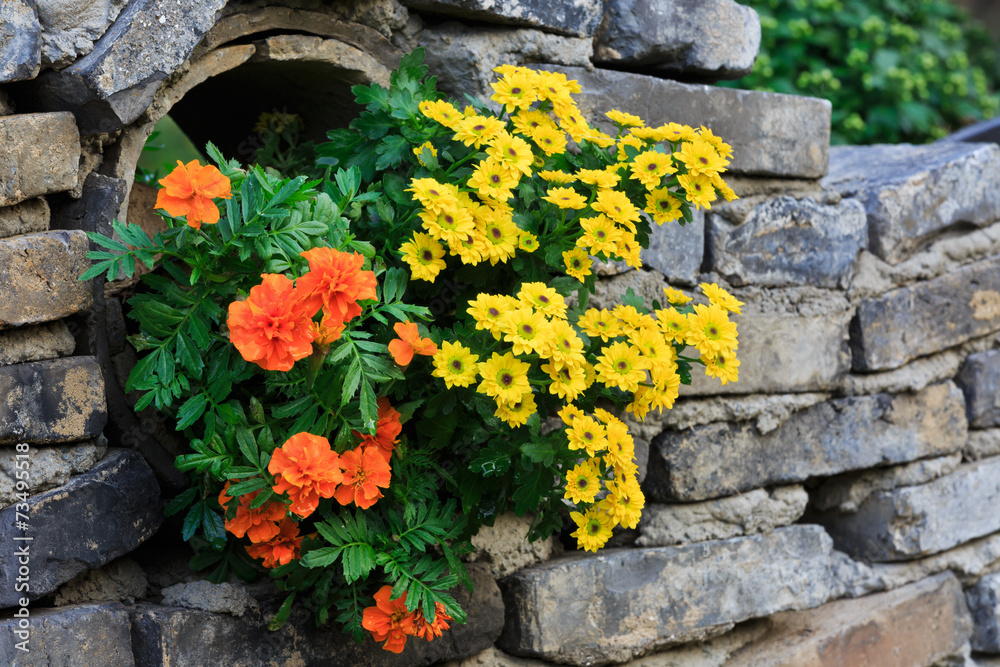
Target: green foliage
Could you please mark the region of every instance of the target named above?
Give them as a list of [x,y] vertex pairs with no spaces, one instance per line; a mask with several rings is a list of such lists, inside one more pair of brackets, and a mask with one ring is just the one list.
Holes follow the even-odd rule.
[[933,141],[973,122],[989,118],[1000,112],[1000,74],[997,44],[959,8],[947,0],[752,0],[745,3],[761,14],[762,47],[752,75],[723,85],[821,97],[833,102],[832,143],[866,144]]

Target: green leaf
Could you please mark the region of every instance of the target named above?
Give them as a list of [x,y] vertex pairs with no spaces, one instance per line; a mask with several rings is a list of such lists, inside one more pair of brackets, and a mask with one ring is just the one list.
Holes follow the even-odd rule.
[[203,501],[195,504],[191,507],[186,515],[182,525],[182,537],[184,541],[190,540],[194,535],[202,523],[205,507]]
[[174,498],[164,506],[163,514],[168,517],[177,514],[182,510],[190,505],[197,497],[197,488],[191,487]]
[[270,631],[277,631],[286,623],[290,615],[294,601],[296,596],[296,592],[292,592],[285,600],[274,617],[270,619],[267,626]]
[[184,402],[178,410],[177,418],[178,420],[175,430],[181,431],[193,425],[204,413],[208,403],[208,397],[202,393],[191,397]]
[[367,380],[361,383],[360,409],[363,429],[369,433],[374,433],[376,425],[378,409],[375,395],[370,383]]
[[241,422],[236,425],[236,437],[239,448],[245,459],[252,464],[256,465],[259,459],[259,450],[253,436],[245,424]]
[[260,477],[253,477],[253,478],[231,485],[228,491],[228,495],[233,498],[260,490],[271,485],[267,480]]

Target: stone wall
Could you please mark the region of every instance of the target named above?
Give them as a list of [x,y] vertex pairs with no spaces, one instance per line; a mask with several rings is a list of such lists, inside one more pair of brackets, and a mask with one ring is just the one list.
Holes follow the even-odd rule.
[[[750,71],[761,37],[756,14],[730,0],[521,0],[196,1],[192,0],[5,0],[0,12],[0,505],[0,664],[39,665],[451,665],[460,667],[558,664],[700,667],[710,665],[990,665],[1000,663],[1000,150],[987,143],[829,148],[830,106],[822,100],[713,87],[712,82]],[[177,525],[163,522],[161,503],[183,482],[171,465],[181,446],[151,414],[135,415],[122,387],[135,353],[126,340],[119,283],[78,283],[89,242],[84,231],[109,231],[112,218],[138,221],[149,215],[149,192],[133,185],[136,162],[153,125],[169,111],[191,132],[219,133],[234,156],[248,160],[254,145],[202,112],[250,81],[245,106],[287,104],[316,129],[343,123],[353,112],[348,86],[384,80],[401,54],[422,44],[443,89],[485,94],[493,65],[506,62],[556,68],[581,82],[587,112],[616,107],[648,119],[707,125],[733,145],[732,182],[742,199],[698,214],[691,225],[658,227],[639,271],[606,265],[594,305],[611,304],[629,288],[651,299],[667,284],[689,290],[702,281],[719,282],[746,303],[741,319],[741,381],[725,386],[698,378],[670,412],[637,425],[647,503],[642,523],[596,556],[565,551],[557,538],[529,546],[525,520],[506,516],[477,536],[469,622],[431,644],[412,642],[400,657],[320,628],[300,612],[277,634],[263,628],[282,597],[267,585],[207,584],[188,571]],[[31,654],[17,652],[21,597],[30,598]],[[18,591],[19,555],[29,544],[30,591]],[[30,464],[28,489],[17,487],[24,460]]]

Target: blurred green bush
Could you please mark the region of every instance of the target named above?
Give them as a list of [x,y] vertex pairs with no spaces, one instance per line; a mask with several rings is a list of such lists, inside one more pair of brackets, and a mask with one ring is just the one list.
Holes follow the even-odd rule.
[[734,87],[814,96],[828,99],[833,103],[832,142],[836,144],[922,143],[938,139],[966,125],[1000,113],[1000,53],[994,40],[961,9],[946,0],[739,0],[759,12],[763,34],[760,54],[750,77],[722,84]]

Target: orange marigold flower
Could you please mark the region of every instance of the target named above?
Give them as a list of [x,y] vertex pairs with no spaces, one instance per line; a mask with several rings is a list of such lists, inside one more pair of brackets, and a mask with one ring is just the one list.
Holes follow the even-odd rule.
[[346,326],[345,322],[339,320],[335,317],[327,317],[325,315],[320,323],[313,322],[314,337],[313,343],[321,348],[325,348],[340,338]]
[[415,611],[415,628],[413,634],[428,641],[432,641],[436,637],[441,637],[443,631],[449,629],[449,625],[447,621],[453,620],[451,616],[446,614],[444,606],[439,602],[435,602],[435,621],[431,624],[426,622],[425,617],[419,610]]
[[178,159],[178,166],[168,175],[158,181],[163,188],[158,192],[155,208],[165,210],[170,215],[176,217],[185,216],[189,226],[199,230],[202,223],[211,224],[217,223],[220,217],[218,208],[212,200],[216,198],[231,199],[231,182],[215,166],[209,165],[202,166],[197,159],[185,164]]
[[385,584],[374,596],[376,606],[366,608],[363,613],[362,622],[363,628],[371,632],[376,642],[385,640],[384,649],[396,653],[401,653],[405,645],[407,635],[412,635],[415,631],[414,625],[416,613],[408,611],[405,603],[406,593],[394,600],[390,599],[392,587]]
[[325,317],[336,317],[345,323],[360,314],[362,310],[356,301],[376,298],[376,279],[374,272],[362,270],[364,257],[357,253],[348,253],[325,247],[318,247],[302,252],[301,256],[308,260],[310,271],[298,279],[297,286],[301,293],[303,299],[312,309],[313,314],[322,306]]
[[251,544],[246,547],[247,553],[253,558],[259,558],[263,559],[262,565],[266,568],[274,568],[288,563],[299,558],[301,543],[303,538],[299,536],[299,526],[287,516],[279,526],[279,531],[277,535],[267,542]]
[[311,354],[314,334],[312,319],[315,309],[311,313],[298,297],[291,280],[281,274],[262,274],[262,284],[252,288],[247,300],[230,303],[227,323],[230,330],[230,340],[239,351],[245,360],[256,363],[266,370],[286,371],[292,368],[294,362]]
[[378,401],[378,420],[376,426],[376,432],[374,436],[353,431],[354,436],[361,438],[361,446],[376,446],[386,462],[390,461],[391,455],[402,429],[400,419],[402,415],[391,406],[387,397],[380,397]]
[[341,457],[332,449],[328,440],[323,437],[302,432],[292,436],[279,448],[274,451],[268,466],[269,472],[279,477],[276,485],[272,487],[275,493],[286,493],[291,500],[290,511],[302,517],[308,517],[316,508],[320,499],[333,497],[338,484],[344,480]]
[[433,356],[438,351],[435,343],[429,339],[421,338],[416,324],[407,321],[394,324],[394,330],[399,338],[391,341],[388,346],[389,351],[398,365],[405,366],[410,363],[414,354]]
[[[255,510],[250,507],[252,501],[260,492],[256,491],[239,496],[239,504],[234,518],[226,521],[225,528],[237,537],[241,538],[245,536],[255,543],[266,542],[279,534],[279,523],[287,514],[286,508],[283,504],[269,501]],[[227,482],[217,498],[224,511],[228,511],[228,503],[233,499],[227,494],[231,483]]]
[[353,502],[361,509],[367,509],[384,496],[378,487],[389,488],[392,468],[380,452],[378,447],[362,445],[354,449],[346,451],[340,456],[340,461],[344,468],[344,476],[342,484],[336,490],[333,497],[344,506]]

